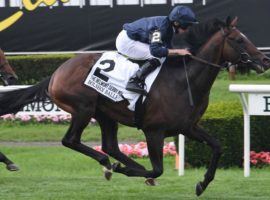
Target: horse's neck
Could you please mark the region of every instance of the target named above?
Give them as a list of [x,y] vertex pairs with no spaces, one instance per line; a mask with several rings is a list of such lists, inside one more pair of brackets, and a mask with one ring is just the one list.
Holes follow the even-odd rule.
[[[192,61],[189,63],[190,71],[189,69],[191,84],[193,84],[195,88],[196,87],[200,87],[199,89],[201,94],[209,94],[211,88],[220,70],[219,68],[196,61]],[[201,48],[201,49],[197,55],[199,57],[211,63],[219,64],[224,43],[224,39],[220,34],[222,33],[218,32]]]
[[[160,79],[164,80],[160,84],[166,84],[168,88],[170,88],[176,91],[187,91],[187,78],[188,78],[190,83],[191,90],[195,101],[199,103],[202,99],[208,96],[213,83],[217,76],[219,71],[219,68],[212,67],[194,60],[192,60],[188,63],[186,68],[188,77],[186,75],[184,66],[178,66],[181,61],[179,58],[169,58],[165,65],[168,65],[168,67],[164,66],[160,75]],[[223,47],[223,40],[217,32],[201,49],[197,56],[212,63],[219,63],[221,56],[221,51]]]

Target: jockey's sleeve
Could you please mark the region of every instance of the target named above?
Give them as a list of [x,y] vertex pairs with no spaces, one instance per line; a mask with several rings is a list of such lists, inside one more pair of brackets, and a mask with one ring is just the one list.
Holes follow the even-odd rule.
[[161,39],[161,32],[159,31],[154,31],[150,36],[150,52],[153,56],[161,58],[162,57],[167,57],[168,53],[168,49],[163,43]]

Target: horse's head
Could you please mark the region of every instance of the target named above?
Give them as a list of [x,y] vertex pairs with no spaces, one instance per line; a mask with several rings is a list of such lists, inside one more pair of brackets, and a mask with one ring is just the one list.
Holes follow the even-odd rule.
[[11,67],[5,56],[3,51],[0,48],[0,77],[3,82],[3,83],[5,86],[10,85],[14,85],[18,79],[18,77],[15,73],[13,69]]
[[266,70],[270,68],[270,58],[265,55],[257,49],[253,43],[242,33],[236,28],[238,19],[237,18],[237,17],[232,20],[228,17],[226,22],[226,26],[222,29],[225,40],[223,52],[223,59],[237,65],[244,65],[253,69],[258,73],[262,73]]

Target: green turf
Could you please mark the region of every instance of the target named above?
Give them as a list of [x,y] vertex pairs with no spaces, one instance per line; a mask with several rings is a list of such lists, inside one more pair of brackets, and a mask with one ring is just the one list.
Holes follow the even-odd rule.
[[[69,125],[53,124],[30,124],[20,125],[20,123],[8,122],[10,123],[0,123],[0,141],[25,141],[23,142],[32,141],[60,141],[63,137],[68,129]],[[125,126],[119,125],[119,133],[118,135],[119,141],[126,141],[130,140],[135,141],[141,141],[145,138],[141,131],[137,130],[136,128],[132,128]],[[84,142],[85,141],[100,141],[101,135],[99,126],[95,125],[89,125],[85,130],[82,138]]]
[[[5,169],[3,164],[0,165],[0,200],[12,199],[17,200],[25,199],[30,200],[41,200],[46,199],[57,200],[64,199],[81,200],[85,199],[90,200],[133,200],[151,200],[157,199],[161,200],[172,199],[182,200],[191,199],[197,199],[194,193],[194,187],[196,183],[202,179],[205,169],[189,169],[185,171],[185,176],[179,177],[174,169],[174,159],[171,157],[165,158],[164,165],[165,169],[164,173],[158,180],[159,185],[155,187],[145,186],[143,178],[129,178],[120,174],[114,174],[111,181],[106,181],[103,177],[100,165],[93,160],[85,156],[63,147],[2,147],[0,150],[4,152],[20,166],[21,170],[18,172],[10,172]],[[270,193],[269,187],[270,183],[270,168],[256,169],[252,169],[250,178],[244,178],[242,169],[234,168],[236,169],[218,169],[216,179],[199,199],[222,199],[226,200],[235,199],[264,199],[269,199]],[[138,159],[136,160],[150,168],[149,159]]]
[[238,93],[229,92],[229,85],[232,84],[270,84],[270,78],[269,80],[265,79],[261,80],[238,80],[232,81],[220,79],[218,79],[218,80],[214,82],[210,95],[210,103],[215,103],[221,101],[227,101],[225,102],[232,101],[240,101]]

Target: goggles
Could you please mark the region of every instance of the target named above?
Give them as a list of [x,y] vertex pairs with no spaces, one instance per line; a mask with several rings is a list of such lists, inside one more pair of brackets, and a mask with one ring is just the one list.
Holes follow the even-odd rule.
[[192,23],[180,23],[179,26],[181,29],[185,30],[189,28],[189,27],[193,25]]

